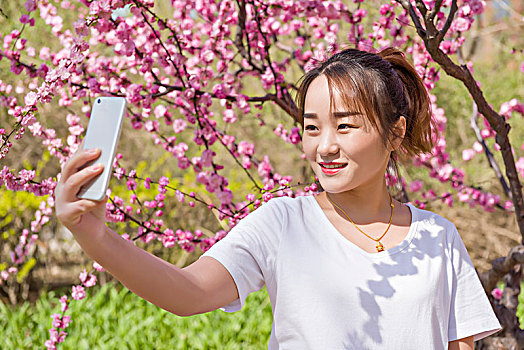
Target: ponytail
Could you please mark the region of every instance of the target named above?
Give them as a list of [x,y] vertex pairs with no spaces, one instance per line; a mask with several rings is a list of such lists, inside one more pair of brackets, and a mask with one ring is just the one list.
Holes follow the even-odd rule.
[[[435,124],[432,117],[431,103],[426,89],[422,80],[412,65],[407,61],[402,52],[394,48],[387,48],[376,54],[390,64],[399,77],[403,87],[403,92],[408,104],[398,111],[398,115],[404,115],[406,119],[406,132],[401,147],[404,154],[409,157],[414,156],[418,154],[430,152],[433,146],[431,130],[431,123],[436,131]],[[394,104],[397,102],[393,93],[392,99]]]

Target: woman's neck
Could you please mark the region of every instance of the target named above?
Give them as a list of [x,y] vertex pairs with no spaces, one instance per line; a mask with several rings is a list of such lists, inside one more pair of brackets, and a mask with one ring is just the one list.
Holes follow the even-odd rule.
[[329,198],[324,198],[328,207],[332,207],[333,210],[337,211],[335,207],[328,201],[330,200],[343,209],[355,224],[368,224],[372,222],[383,221],[388,221],[391,213],[390,202],[390,197],[384,181],[383,186],[376,186],[366,189],[361,188],[339,193],[332,193],[324,192],[324,196],[329,196]]

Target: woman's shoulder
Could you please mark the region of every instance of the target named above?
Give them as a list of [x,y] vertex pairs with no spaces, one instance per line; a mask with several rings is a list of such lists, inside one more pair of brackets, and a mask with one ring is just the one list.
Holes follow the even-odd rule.
[[267,202],[266,205],[270,203],[273,205],[282,206],[301,206],[304,201],[308,200],[307,196],[296,196],[292,197],[288,196],[283,196],[279,197],[274,197]]
[[453,222],[441,215],[430,210],[420,208],[410,203],[404,203],[407,205],[414,211],[419,222],[428,225],[436,225],[449,227],[453,227],[455,226]]
[[296,196],[292,197],[288,196],[282,196],[280,197],[275,197],[269,200],[260,207],[254,211],[257,212],[258,210],[260,215],[274,215],[279,216],[282,221],[284,221],[289,217],[296,217],[311,210],[311,200],[314,197],[308,196]]
[[432,236],[441,236],[446,243],[452,243],[458,234],[455,224],[450,220],[443,216],[430,210],[420,208],[410,203],[404,203],[409,206],[413,213],[417,226],[417,230],[425,234],[429,234]]
[[304,211],[303,207],[305,207],[307,202],[307,198],[282,196],[283,197],[275,197],[268,200],[250,212],[244,217],[240,219],[235,223],[234,228],[237,230],[244,228],[248,228],[255,229],[255,231],[259,232],[264,230],[268,232],[281,232],[290,222],[294,222],[300,211]]
[[305,201],[307,201],[307,198],[300,196],[293,197],[285,196],[279,197],[274,197],[269,200],[265,203],[260,206],[256,211],[265,212],[270,212],[279,213],[280,215],[284,215],[289,214],[294,211],[299,210],[304,207]]
[[283,196],[281,197],[274,197],[263,203],[257,208],[246,216],[251,218],[251,220],[257,218],[268,218],[268,217],[281,220],[286,216],[303,205],[304,201],[301,197],[293,197]]

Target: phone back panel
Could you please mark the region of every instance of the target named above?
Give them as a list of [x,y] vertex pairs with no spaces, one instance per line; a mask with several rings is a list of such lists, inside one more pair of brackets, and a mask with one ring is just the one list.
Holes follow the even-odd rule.
[[83,186],[77,196],[83,198],[98,200],[104,198],[112,172],[112,166],[116,151],[118,140],[120,135],[122,122],[126,104],[126,99],[119,97],[100,97],[95,99],[91,112],[91,114],[85,138],[83,149],[98,148],[102,149],[100,157],[86,166],[96,163],[101,163],[105,166],[102,174]]

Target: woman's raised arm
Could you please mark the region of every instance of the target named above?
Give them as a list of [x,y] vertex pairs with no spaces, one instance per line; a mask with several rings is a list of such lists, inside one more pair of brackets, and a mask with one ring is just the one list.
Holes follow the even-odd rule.
[[181,269],[143,250],[122,238],[105,225],[105,206],[107,198],[101,201],[78,199],[76,195],[83,184],[102,172],[102,167],[98,168],[94,165],[81,170],[82,165],[98,157],[100,150],[92,152],[85,150],[79,149],[64,166],[59,183],[55,191],[55,208],[58,219],[68,228],[87,255],[97,262],[134,293],[154,304],[168,311],[181,316],[186,316],[214,310],[231,302],[239,297],[234,281],[229,273],[219,262],[212,258],[204,257],[186,268]]

